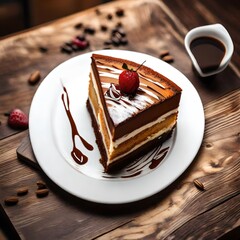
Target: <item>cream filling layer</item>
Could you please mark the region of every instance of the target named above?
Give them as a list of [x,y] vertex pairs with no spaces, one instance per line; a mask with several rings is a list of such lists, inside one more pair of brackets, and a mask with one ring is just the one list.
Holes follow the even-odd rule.
[[144,141],[139,144],[135,145],[135,147],[121,155],[120,155],[113,159],[109,160],[109,159],[108,157],[107,165],[108,165],[129,154],[135,150],[139,148],[150,141],[155,139],[159,137],[160,139],[162,134],[169,131],[174,127],[176,122],[171,123],[167,128],[162,129],[158,132],[150,136]]
[[135,130],[129,134],[127,134],[113,142],[113,147],[115,148],[122,143],[131,138],[132,138],[141,132],[149,128],[150,128],[156,124],[161,122],[165,120],[165,119],[173,114],[176,114],[178,111],[178,109],[174,109],[161,116],[157,119],[156,120],[151,122],[147,124],[142,127]]

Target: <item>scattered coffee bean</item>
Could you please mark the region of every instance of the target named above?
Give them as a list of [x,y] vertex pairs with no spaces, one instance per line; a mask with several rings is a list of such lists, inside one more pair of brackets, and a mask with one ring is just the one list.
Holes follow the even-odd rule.
[[116,29],[117,28],[123,27],[123,26],[122,22],[118,22],[116,25]]
[[24,187],[20,188],[17,190],[17,195],[20,196],[26,195],[28,192],[28,188]]
[[81,29],[83,27],[83,23],[78,23],[74,25],[74,28],[77,29]]
[[212,143],[206,143],[205,147],[208,148],[209,148],[213,147]]
[[46,189],[47,188],[46,183],[40,180],[36,182],[38,189]]
[[81,41],[85,41],[86,40],[86,36],[82,34],[83,35],[79,35],[75,37]]
[[18,197],[12,196],[9,197],[4,200],[5,205],[10,206],[16,205],[17,204],[19,200]]
[[203,183],[196,179],[195,181],[194,179],[194,183],[195,187],[202,191],[204,191],[204,187]]
[[101,25],[100,28],[102,32],[106,32],[108,29],[109,28],[105,25]]
[[114,46],[125,45],[129,42],[128,41],[126,37],[126,33],[123,28],[124,27],[116,27],[112,29],[111,34],[110,40],[105,41],[104,44],[104,45],[108,45],[113,44]]
[[113,36],[119,39],[119,41],[122,37],[122,36],[118,31],[114,33]]
[[37,83],[41,78],[41,76],[40,71],[36,70],[38,71],[33,72],[28,79],[29,84],[33,85]]
[[37,189],[39,190],[35,190],[37,191],[35,192],[37,197],[40,198],[45,197],[49,194],[49,190],[47,189]]
[[72,51],[78,51],[79,49],[79,47],[73,44],[72,41],[68,41],[70,42],[66,42],[65,45],[71,48]]
[[120,8],[118,9],[117,9],[115,13],[116,13],[116,16],[121,17],[125,16],[124,15],[124,10]]
[[96,7],[95,12],[97,15],[101,15],[101,11],[97,8]]
[[127,36],[126,35],[126,33],[122,27],[118,27],[118,33],[123,37]]
[[107,13],[107,18],[108,20],[112,20],[113,19],[113,15],[109,13],[108,15]]
[[10,112],[5,112],[4,115],[5,116],[7,117],[10,116]]
[[79,49],[79,47],[73,44],[72,43],[71,47],[73,51],[78,51]]
[[72,46],[72,42],[70,41],[66,42],[65,41],[65,45],[71,47]]
[[123,45],[127,45],[128,43],[128,39],[125,37],[124,37],[120,39],[120,43]]
[[114,36],[111,38],[111,40],[114,46],[119,46],[120,44],[120,39],[118,37]]
[[71,47],[65,44],[66,45],[61,46],[61,50],[64,54],[65,53],[71,54],[73,51]]
[[106,40],[104,43],[104,45],[111,45],[112,43],[112,41],[110,40]]
[[169,55],[169,51],[167,50],[162,50],[160,53],[160,58],[162,58],[167,55]]
[[162,60],[166,62],[170,63],[174,61],[174,59],[172,55],[167,55],[163,57],[162,56]]
[[118,29],[120,29],[116,27],[112,29],[112,35],[114,35],[117,31],[118,33]]
[[84,29],[84,33],[93,35],[94,33],[95,35],[95,29],[91,27],[87,27]]
[[49,50],[48,49],[47,47],[40,46],[39,49],[40,52],[45,53]]

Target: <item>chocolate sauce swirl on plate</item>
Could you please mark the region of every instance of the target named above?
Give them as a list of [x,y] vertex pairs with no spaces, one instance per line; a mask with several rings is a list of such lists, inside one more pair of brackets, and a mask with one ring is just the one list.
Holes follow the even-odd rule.
[[65,87],[63,87],[63,89],[66,95],[67,100],[65,100],[64,96],[64,92],[62,95],[62,99],[65,110],[71,126],[72,136],[73,148],[71,152],[71,155],[75,162],[81,165],[86,164],[88,160],[88,157],[84,154],[76,147],[76,143],[75,141],[76,137],[79,137],[82,143],[87,150],[91,151],[93,150],[93,146],[86,141],[79,133],[78,131],[75,123],[70,110],[70,103],[68,93]]

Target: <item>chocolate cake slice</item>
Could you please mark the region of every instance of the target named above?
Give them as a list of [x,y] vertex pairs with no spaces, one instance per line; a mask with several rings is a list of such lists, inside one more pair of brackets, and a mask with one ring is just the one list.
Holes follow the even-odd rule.
[[[87,102],[87,107],[91,117],[93,126],[101,156],[101,161],[106,173],[119,169],[125,164],[132,161],[137,157],[161,143],[170,137],[177,122],[178,110],[181,94],[181,88],[164,76],[148,67],[128,60],[97,54],[93,54],[92,58],[89,87],[89,94]],[[122,93],[121,85],[119,85],[119,75],[124,71],[126,66],[130,69],[136,70],[139,77],[139,85],[136,90],[131,94]]]

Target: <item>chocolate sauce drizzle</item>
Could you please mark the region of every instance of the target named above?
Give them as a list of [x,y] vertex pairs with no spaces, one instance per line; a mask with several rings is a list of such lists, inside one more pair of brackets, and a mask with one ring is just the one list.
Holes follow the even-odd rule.
[[76,146],[75,137],[79,137],[82,143],[87,150],[91,151],[93,150],[93,146],[86,141],[79,133],[78,131],[75,123],[70,110],[70,103],[68,93],[65,87],[63,87],[63,89],[66,94],[67,100],[65,103],[64,94],[63,92],[62,96],[61,96],[65,110],[71,126],[72,136],[73,148],[71,152],[71,155],[75,162],[81,165],[86,164],[88,160],[88,157],[81,152]]
[[158,167],[158,166],[163,160],[166,156],[168,152],[170,147],[166,147],[162,149],[162,145],[159,145],[159,146],[143,156],[137,159],[126,167],[120,174],[116,175],[110,175],[110,174],[101,176],[104,178],[112,179],[125,178],[132,178],[140,175],[144,173],[146,169],[146,167],[152,170]]
[[156,156],[151,160],[151,164],[149,166],[150,169],[155,169],[165,157],[167,155],[169,147],[162,149],[157,156]]

